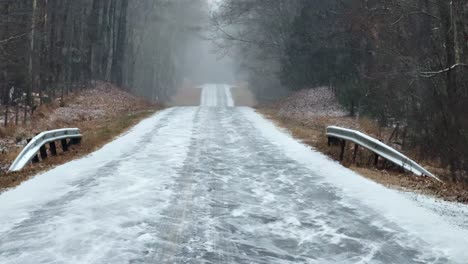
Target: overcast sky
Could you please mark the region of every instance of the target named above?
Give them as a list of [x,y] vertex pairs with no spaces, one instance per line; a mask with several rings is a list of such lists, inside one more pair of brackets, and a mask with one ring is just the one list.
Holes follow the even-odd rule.
[[[212,41],[200,37],[198,40],[190,44],[191,46],[187,55],[191,65],[193,66],[188,74],[187,78],[193,82],[198,84],[209,83],[230,83],[234,82],[234,72],[233,61],[229,56],[220,54],[216,48]],[[222,0],[207,0],[211,7],[211,11],[215,10],[217,5]],[[207,11],[206,24],[210,23],[208,13]],[[204,35],[210,35],[208,31],[201,34]]]

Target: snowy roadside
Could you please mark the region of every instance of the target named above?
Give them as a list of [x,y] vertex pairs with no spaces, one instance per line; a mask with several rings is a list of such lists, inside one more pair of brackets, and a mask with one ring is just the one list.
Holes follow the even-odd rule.
[[[320,87],[312,90],[302,90],[279,102],[273,106],[274,110],[259,109],[261,113],[276,122],[276,124],[281,126],[285,132],[300,139],[303,143],[313,147],[315,149],[336,158],[336,153],[330,152],[330,148],[326,144],[326,139],[324,135],[324,128],[327,123],[332,124],[339,124],[343,126],[361,130],[371,133],[376,133],[378,129],[370,124],[356,122],[350,118],[346,117],[346,113],[343,108],[339,105],[330,89],[324,87]],[[457,198],[462,198],[468,195],[461,189],[451,190],[449,186],[445,186],[448,190],[444,193],[435,194],[430,192],[421,193],[421,189],[426,188],[432,190],[432,183],[420,178],[416,178],[407,174],[402,174],[385,171],[371,170],[362,167],[358,169],[354,166],[350,166],[350,169],[354,170],[360,175],[375,181],[384,185],[388,188],[395,189],[403,195],[412,201],[419,207],[430,211],[438,215],[447,222],[468,231],[468,204],[456,202]],[[288,120],[293,120],[298,122],[288,122]],[[447,201],[443,199],[452,200]]]
[[[95,87],[71,94],[65,98],[64,103],[54,102],[40,106],[35,112],[31,122],[17,126],[10,126],[0,140],[0,181],[0,189],[13,187],[37,173],[91,152],[123,132],[143,118],[162,108],[161,105],[154,104],[132,95],[108,83],[96,82]],[[83,143],[79,147],[72,146],[71,151],[52,157],[34,166],[27,167],[21,172],[6,174],[6,170],[29,138],[42,131],[68,127],[79,127],[84,137]]]
[[439,198],[423,194],[416,193],[407,191],[401,191],[402,194],[407,197],[411,200],[415,202],[419,207],[429,210],[438,215],[442,218],[447,222],[451,224],[459,227],[465,230],[468,230],[468,205],[456,202],[445,201]]
[[[330,125],[337,125],[363,131],[375,137],[383,139],[388,138],[392,131],[380,129],[372,120],[362,118],[358,120],[347,116],[334,97],[333,93],[327,88],[320,88],[300,91],[273,105],[256,109],[264,116],[273,121],[279,126],[287,130],[291,135],[333,159],[338,159],[340,148],[328,146],[325,134],[325,128]],[[373,154],[362,149],[358,153],[356,162],[352,161],[353,145],[347,143],[343,165],[369,179],[393,189],[406,191],[420,200],[433,196],[447,201],[464,203],[468,203],[468,188],[462,184],[448,181],[443,185],[428,178],[416,177],[410,174],[391,168],[381,169],[387,164],[379,164],[379,169],[369,165],[369,157]],[[438,176],[443,175],[446,171],[423,162],[422,164]],[[459,209],[449,210],[443,210],[440,206],[450,208],[449,203],[442,203],[432,207],[436,207],[438,211],[447,211],[447,215]]]
[[323,182],[339,187],[350,200],[355,199],[369,206],[390,220],[429,243],[435,248],[441,250],[450,256],[455,258],[462,263],[468,258],[466,247],[468,240],[468,228],[466,222],[468,218],[468,205],[441,201],[427,196],[413,193],[411,194],[392,189],[365,178],[319,152],[302,143],[298,142],[285,130],[278,130],[274,124],[258,115],[250,109],[246,108],[243,113],[261,133],[265,137],[272,141],[290,157],[296,160],[322,176]]

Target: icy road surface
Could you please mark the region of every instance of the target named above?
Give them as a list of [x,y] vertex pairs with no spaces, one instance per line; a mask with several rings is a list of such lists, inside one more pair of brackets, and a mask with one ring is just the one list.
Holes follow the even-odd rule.
[[234,105],[230,90],[230,86],[223,84],[207,84],[203,86],[201,98],[201,106],[216,107],[233,107]]
[[403,195],[366,180],[296,141],[249,108],[225,107],[233,104],[228,87],[208,85],[203,92],[203,107],[188,107],[167,109],[142,122],[128,133],[89,156],[60,166],[0,195],[0,263],[97,263],[321,263],[468,263],[468,232],[447,223],[438,216],[419,206]]

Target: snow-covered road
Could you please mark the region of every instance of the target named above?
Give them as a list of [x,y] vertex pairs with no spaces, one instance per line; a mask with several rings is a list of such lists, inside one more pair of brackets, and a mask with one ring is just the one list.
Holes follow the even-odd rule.
[[167,109],[142,122],[126,134],[87,157],[65,164],[26,182],[17,188],[0,194],[0,263],[267,263],[468,263],[468,232],[447,223],[437,215],[416,205],[413,201],[400,194],[365,179],[296,141],[250,109],[233,107],[228,86],[210,86],[203,90],[202,107],[184,107]]
[[230,86],[225,84],[207,84],[203,86],[201,98],[201,106],[212,107],[218,107],[216,106],[225,107],[233,107],[234,103],[230,91]]

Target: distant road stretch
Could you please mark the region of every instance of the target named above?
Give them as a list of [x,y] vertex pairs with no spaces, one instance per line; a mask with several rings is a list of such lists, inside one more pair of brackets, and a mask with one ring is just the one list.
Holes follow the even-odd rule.
[[126,134],[89,156],[60,166],[0,195],[0,263],[36,264],[43,263],[257,263],[273,264],[278,263],[468,263],[468,233],[457,229],[430,212],[417,206],[402,195],[365,179],[293,139],[249,108],[232,107],[234,103],[228,85],[204,85],[200,107],[177,107],[164,110],[142,122]]

